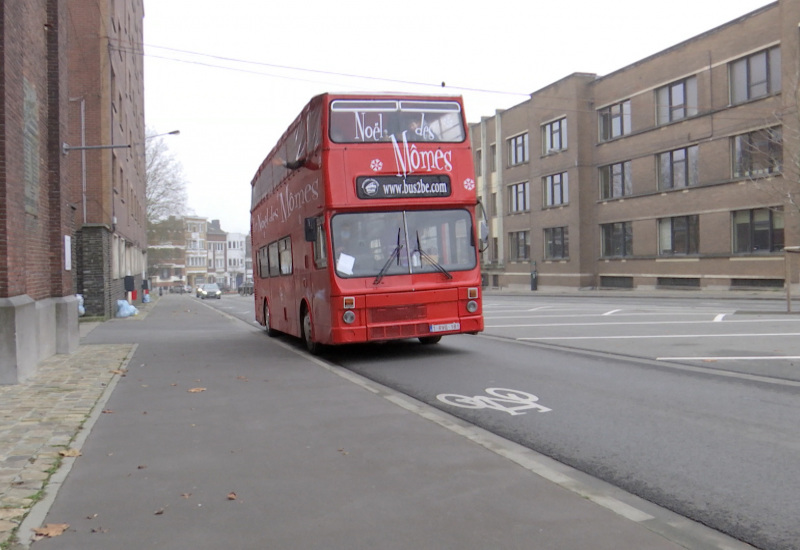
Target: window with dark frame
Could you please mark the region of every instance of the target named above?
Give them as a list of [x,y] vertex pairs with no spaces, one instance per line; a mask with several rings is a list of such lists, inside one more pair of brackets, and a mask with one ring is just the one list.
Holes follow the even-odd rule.
[[567,125],[567,118],[561,118],[561,119],[542,125],[542,132],[543,154],[547,155],[551,153],[566,150],[568,146]]
[[601,225],[601,244],[602,248],[601,253],[602,257],[627,257],[633,255],[632,242],[633,244],[632,226],[632,222],[616,222],[618,223],[605,224]]
[[568,239],[568,227],[562,227],[548,228],[544,229],[545,245],[545,259],[550,260],[561,260],[569,258]]
[[509,139],[508,141],[509,159],[509,166],[515,166],[529,162],[528,132]]
[[529,182],[521,182],[523,183],[514,184],[509,186],[509,211],[511,214],[529,211]]
[[656,89],[657,116],[657,124],[661,125],[680,120],[697,115],[698,111],[697,78],[693,76]]
[[612,199],[632,195],[632,165],[630,161],[622,162],[600,167],[599,171],[600,181],[600,195],[601,199]]
[[733,161],[734,177],[757,177],[781,172],[783,163],[783,153],[782,130],[779,126],[759,130],[733,137]]
[[664,190],[682,188],[698,185],[698,145],[680,149],[658,154],[658,190]]
[[509,245],[510,259],[513,261],[525,261],[530,259],[530,253],[529,232],[527,231],[509,232]]
[[689,215],[660,219],[659,222],[659,254],[663,256],[678,255],[690,255],[699,253],[699,215]]
[[631,133],[631,100],[627,100],[604,108],[598,111],[599,119],[599,132],[601,141],[606,141],[620,137]]
[[784,219],[782,209],[778,207],[736,211],[732,213],[733,239],[733,252],[747,254],[761,254],[781,251],[784,246]]
[[568,204],[569,200],[568,177],[568,173],[565,172],[544,177],[543,180],[545,206],[550,207]]
[[762,97],[775,94],[781,91],[781,54],[779,46],[770,48],[739,59],[729,64],[730,99],[732,105],[738,104]]

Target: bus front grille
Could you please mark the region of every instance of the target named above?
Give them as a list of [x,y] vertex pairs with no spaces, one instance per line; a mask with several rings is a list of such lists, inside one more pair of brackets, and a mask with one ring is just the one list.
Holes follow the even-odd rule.
[[423,304],[416,304],[412,305],[388,307],[368,308],[368,322],[370,325],[375,324],[392,323],[405,322],[426,319],[427,315],[427,307]]
[[429,335],[429,328],[427,323],[416,323],[414,324],[386,325],[387,326],[372,326],[368,327],[368,338],[371,340],[379,340],[401,338],[409,338]]

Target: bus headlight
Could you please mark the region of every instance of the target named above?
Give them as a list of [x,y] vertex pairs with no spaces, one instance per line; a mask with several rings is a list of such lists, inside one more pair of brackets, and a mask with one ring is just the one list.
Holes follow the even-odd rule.
[[478,309],[478,305],[477,301],[472,300],[468,302],[466,307],[468,312],[471,313],[475,313]]
[[354,312],[351,310],[349,310],[344,312],[343,317],[342,316],[343,320],[346,324],[352,324],[355,320],[356,317]]

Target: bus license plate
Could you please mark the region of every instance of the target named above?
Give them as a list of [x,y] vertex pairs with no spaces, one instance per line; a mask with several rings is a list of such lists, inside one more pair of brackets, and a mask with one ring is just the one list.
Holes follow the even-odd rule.
[[460,330],[460,325],[459,321],[454,323],[429,325],[429,329],[431,333],[440,332]]

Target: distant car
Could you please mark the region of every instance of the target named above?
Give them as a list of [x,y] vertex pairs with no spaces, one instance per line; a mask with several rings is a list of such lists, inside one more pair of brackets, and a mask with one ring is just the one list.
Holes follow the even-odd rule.
[[202,299],[211,298],[221,299],[222,292],[219,286],[215,283],[209,283],[202,285],[199,289],[199,295]]
[[247,295],[252,295],[253,293],[253,283],[252,281],[248,281],[246,282],[241,284],[238,289],[239,294],[244,296]]

